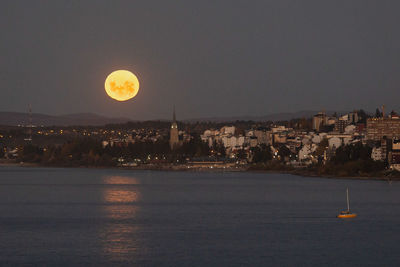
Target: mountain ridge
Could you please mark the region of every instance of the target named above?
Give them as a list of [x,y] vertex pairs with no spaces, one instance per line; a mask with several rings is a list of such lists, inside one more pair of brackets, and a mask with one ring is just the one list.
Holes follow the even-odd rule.
[[[100,115],[93,113],[76,113],[61,115],[51,115],[39,113],[32,113],[32,124],[38,126],[76,126],[80,125],[97,126],[114,123],[124,123],[132,120],[126,118],[122,118],[108,117]],[[29,113],[17,112],[0,112],[0,125],[8,125],[10,126],[25,125],[25,126],[30,124],[29,119]]]
[[[100,126],[108,124],[116,124],[125,123],[131,121],[137,121],[139,120],[134,120],[124,117],[109,117],[92,113],[75,113],[60,115],[52,115],[40,113],[32,113],[32,124],[38,126]],[[272,114],[257,116],[240,116],[218,117],[208,117],[179,120],[185,122],[231,122],[239,120],[246,121],[281,121],[299,118],[309,118],[318,113],[318,111],[308,110],[302,110],[304,111],[292,112],[272,113]],[[29,125],[29,113],[19,112],[12,112],[0,111],[0,125],[16,126],[19,125]],[[168,121],[164,119],[154,119],[153,121]],[[333,111],[328,111],[326,112],[329,116],[334,113]],[[142,120],[146,122],[150,120]]]
[[[310,118],[314,115],[320,111],[310,110],[303,110],[296,112],[289,112],[273,113],[265,115],[257,116],[251,116],[253,115],[245,116],[220,117],[208,117],[191,119],[187,120],[182,121],[194,122],[199,121],[222,122],[227,122],[239,120],[246,121],[281,121],[294,119],[301,118]],[[326,115],[331,115],[336,111],[326,111]],[[338,114],[344,113],[346,112],[338,112]]]

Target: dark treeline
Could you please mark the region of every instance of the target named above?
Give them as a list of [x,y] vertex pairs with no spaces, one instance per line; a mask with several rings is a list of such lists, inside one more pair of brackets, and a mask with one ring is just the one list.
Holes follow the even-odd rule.
[[[336,149],[335,154],[327,161],[324,160],[324,152],[327,145],[327,140],[323,140],[320,145],[314,153],[314,157],[318,158],[318,163],[313,164],[302,170],[300,173],[309,174],[340,176],[381,176],[386,171],[387,163],[380,161],[375,161],[371,159],[371,154],[372,148],[369,144],[364,145],[360,142],[353,144],[344,145]],[[261,146],[252,149],[253,160],[250,169],[259,170],[273,170],[292,171],[295,169],[291,166],[285,165],[283,161],[285,157],[295,156],[284,146],[278,147],[279,151],[275,157],[271,152],[269,146]]]
[[345,145],[338,148],[335,152],[335,154],[330,161],[325,164],[320,164],[315,167],[320,174],[334,175],[345,176],[368,176],[379,175],[380,172],[384,171],[387,165],[385,162],[371,160],[371,154],[372,148],[368,145],[364,145],[360,142],[357,143]]
[[[91,137],[77,138],[60,145],[51,145],[44,147],[29,144],[19,147],[17,162],[29,162],[52,166],[116,166],[122,163],[120,159],[124,158],[124,162],[132,162],[162,164],[180,164],[197,157],[202,158],[209,156],[225,157],[225,150],[222,145],[216,144],[211,148],[196,135],[193,139],[174,150],[170,149],[168,141],[163,139],[156,142],[139,142],[118,146],[107,146],[103,148],[101,141]],[[371,160],[371,146],[359,142],[339,147],[329,161],[323,161],[323,149],[317,149],[314,154],[320,161],[302,170],[306,174],[341,176],[382,176],[386,169],[388,163]],[[273,153],[270,146],[262,145],[251,148],[249,169],[260,170],[273,170],[292,171],[294,168],[285,164],[287,158],[296,156],[285,145],[275,147],[279,150]],[[235,156],[239,159],[246,159],[247,155],[244,150],[239,150]],[[325,147],[325,142],[321,142],[321,147]]]
[[[199,134],[203,133],[206,129],[219,129],[225,126],[229,125],[233,125],[239,129],[247,129],[261,127],[268,127],[274,123],[270,121],[264,122],[246,121],[236,120],[238,121],[224,122],[198,121],[196,122],[178,121],[178,128],[189,132],[190,133],[195,133]],[[111,124],[101,127],[102,129],[113,130],[117,129],[121,130],[138,129],[170,129],[171,121],[144,121],[142,122],[129,122],[121,124]]]
[[163,163],[184,162],[187,158],[207,156],[210,155],[210,149],[207,144],[203,143],[200,138],[197,136],[189,142],[184,144],[173,151],[170,149],[168,141],[162,140],[155,142],[148,141],[132,143],[125,145],[117,146],[112,146],[108,145],[103,148],[100,140],[88,137],[84,138],[77,138],[60,145],[50,145],[43,147],[31,144],[27,144],[19,147],[17,162],[27,162],[59,166],[115,166],[119,164],[122,157],[125,162],[138,161],[144,163]]

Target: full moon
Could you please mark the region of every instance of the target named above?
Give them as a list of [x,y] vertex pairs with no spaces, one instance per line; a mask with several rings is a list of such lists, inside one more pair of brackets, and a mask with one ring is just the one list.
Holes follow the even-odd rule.
[[105,81],[105,90],[108,95],[112,98],[118,101],[125,101],[130,99],[136,96],[139,90],[139,82],[136,76],[132,72],[125,70],[117,70],[108,75]]

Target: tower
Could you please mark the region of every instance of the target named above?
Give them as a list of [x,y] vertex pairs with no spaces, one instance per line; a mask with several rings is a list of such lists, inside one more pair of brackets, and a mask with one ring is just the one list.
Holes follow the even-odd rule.
[[178,128],[176,120],[175,107],[174,105],[173,112],[173,120],[171,125],[170,134],[170,142],[169,140],[170,148],[172,149],[176,148],[176,147],[179,143]]

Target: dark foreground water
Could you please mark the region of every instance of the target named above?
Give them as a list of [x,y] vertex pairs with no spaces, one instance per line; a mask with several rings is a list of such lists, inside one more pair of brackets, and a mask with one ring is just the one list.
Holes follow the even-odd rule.
[[[240,173],[206,173],[70,169],[20,168],[2,167],[0,173],[0,265],[24,265],[69,266],[86,265],[105,266],[118,265],[141,266],[379,266],[400,266],[400,183],[392,182],[345,180],[300,177],[282,174]],[[335,218],[339,210],[345,207],[345,191],[347,186],[350,190],[351,208],[359,214],[358,218],[346,221]]]

